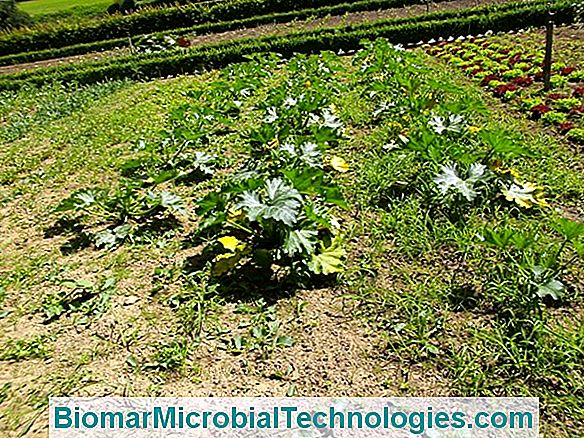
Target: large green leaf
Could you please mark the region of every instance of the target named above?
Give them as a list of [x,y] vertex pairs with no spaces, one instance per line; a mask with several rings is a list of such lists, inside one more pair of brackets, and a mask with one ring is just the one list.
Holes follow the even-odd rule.
[[554,225],[554,228],[567,240],[573,240],[579,237],[584,235],[584,223],[569,220],[564,218],[559,218]]
[[291,256],[304,253],[309,255],[314,253],[316,240],[318,233],[312,230],[292,230],[288,235],[284,243],[284,247],[283,248],[286,253]]
[[262,201],[259,194],[255,192],[243,192],[240,203],[235,207],[238,209],[243,208],[251,221],[256,221],[260,218],[263,219],[272,219],[282,222],[290,227],[297,221],[299,210],[301,206],[302,198],[299,192],[295,189],[287,185],[280,179],[271,179],[266,182],[265,189],[265,194]]
[[536,293],[540,298],[544,298],[549,296],[555,300],[559,300],[563,295],[565,291],[565,285],[557,279],[552,279],[544,284],[539,285]]
[[97,203],[100,198],[103,194],[101,190],[91,189],[85,189],[83,190],[77,191],[68,198],[64,200],[57,206],[55,210],[56,212],[77,211],[86,209],[92,206]]
[[319,274],[327,275],[344,271],[343,270],[343,259],[347,253],[340,245],[341,243],[338,237],[329,247],[323,248],[319,254],[313,254],[309,267],[314,273]]
[[496,132],[485,130],[480,133],[481,139],[489,146],[492,148],[495,153],[505,156],[535,156],[532,152],[516,143],[512,140],[503,132]]
[[129,224],[124,224],[111,229],[107,229],[100,232],[96,233],[95,237],[95,245],[99,248],[112,249],[116,246],[121,243],[131,234],[132,228]]
[[283,172],[286,176],[300,193],[308,195],[319,195],[323,197],[327,203],[336,205],[346,209],[348,208],[346,201],[344,200],[339,188],[334,184],[328,183],[325,179],[326,174],[322,169],[316,168],[306,168],[299,170],[297,169],[287,170]]
[[159,194],[159,200],[161,206],[175,212],[187,216],[187,211],[182,198],[172,193],[164,191]]
[[245,209],[246,213],[248,217],[251,221],[256,221],[257,219],[262,213],[265,206],[261,201],[258,193],[246,191],[241,195],[240,202],[236,205],[235,209]]

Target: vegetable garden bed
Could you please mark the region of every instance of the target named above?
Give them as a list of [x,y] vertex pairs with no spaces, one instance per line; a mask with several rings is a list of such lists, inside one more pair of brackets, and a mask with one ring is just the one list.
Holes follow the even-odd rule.
[[583,264],[584,246],[582,157],[503,111],[485,108],[477,89],[426,55],[400,49],[381,38],[348,57],[332,53],[282,55],[263,53],[219,71],[145,83],[122,81],[71,88],[59,84],[1,92],[0,173],[0,372],[0,404],[3,433],[45,433],[47,395],[267,395],[540,396],[545,433],[555,436],[581,436],[584,415],[578,394],[584,383]]
[[475,38],[470,40],[449,43],[445,42],[427,49],[430,54],[437,56],[450,64],[460,68],[482,86],[491,91],[493,95],[523,111],[529,118],[541,121],[544,125],[553,127],[573,141],[584,144],[584,71],[581,66],[569,65],[555,60],[552,65],[551,88],[548,92],[543,90],[543,68],[544,52],[543,47],[536,51],[534,47],[527,50],[508,44],[500,44],[487,38]]

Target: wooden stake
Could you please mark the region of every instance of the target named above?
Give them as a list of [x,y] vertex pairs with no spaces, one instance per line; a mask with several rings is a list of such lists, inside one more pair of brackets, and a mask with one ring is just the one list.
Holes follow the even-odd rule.
[[549,91],[551,87],[551,70],[552,62],[553,40],[553,29],[554,31],[553,13],[550,13],[550,19],[546,25],[546,42],[544,64],[543,68],[544,80],[544,90]]

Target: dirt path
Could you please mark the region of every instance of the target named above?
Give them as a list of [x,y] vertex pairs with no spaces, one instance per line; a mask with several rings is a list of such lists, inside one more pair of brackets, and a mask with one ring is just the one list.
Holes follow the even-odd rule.
[[[295,31],[315,29],[321,27],[338,27],[346,25],[352,25],[385,19],[411,17],[425,14],[428,10],[424,4],[384,10],[359,12],[310,20],[264,25],[224,32],[201,35],[191,38],[192,48],[206,44],[235,40],[250,37],[285,35]],[[7,66],[0,66],[0,75],[13,73],[45,67],[78,63],[90,60],[121,56],[129,53],[127,48],[102,52],[94,52],[86,54]],[[514,0],[456,0],[431,4],[429,8],[430,12],[464,9],[481,5],[509,3]]]
[[[196,36],[191,39],[191,44],[195,46],[250,37],[285,35],[296,31],[316,29],[322,27],[337,27],[349,25],[355,25],[380,20],[412,17],[426,14],[427,10],[425,5],[414,5],[401,8],[396,8],[384,10],[358,12],[342,15],[326,17],[312,20],[266,25],[218,33]],[[479,6],[508,3],[513,0],[456,0],[431,4],[429,10],[431,12],[436,12],[463,9]]]
[[52,66],[71,64],[85,61],[102,59],[102,58],[118,56],[129,53],[127,49],[119,49],[117,50],[113,50],[101,52],[96,52],[66,57],[43,60],[32,62],[13,65],[0,66],[0,75],[5,74],[16,73],[22,71]]

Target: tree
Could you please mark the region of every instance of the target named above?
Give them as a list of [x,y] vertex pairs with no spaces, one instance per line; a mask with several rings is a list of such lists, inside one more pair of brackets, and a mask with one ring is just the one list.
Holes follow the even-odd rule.
[[5,31],[24,26],[31,24],[31,20],[29,15],[18,9],[15,0],[0,0],[0,30]]
[[133,12],[136,6],[135,4],[135,0],[116,0],[113,4],[109,6],[107,10],[109,14],[119,13],[127,14]]

